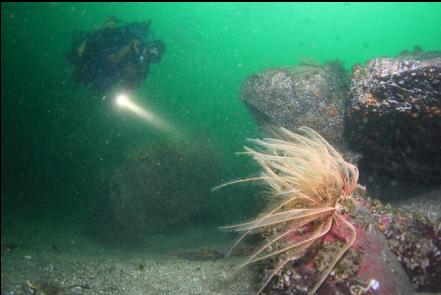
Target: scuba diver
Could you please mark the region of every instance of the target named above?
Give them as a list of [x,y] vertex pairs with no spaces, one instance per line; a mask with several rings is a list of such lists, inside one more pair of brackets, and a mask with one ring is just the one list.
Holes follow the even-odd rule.
[[151,21],[135,23],[128,23],[112,17],[107,20],[100,28],[94,31],[84,33],[74,40],[72,48],[67,56],[68,62],[74,66],[72,77],[74,81],[90,86],[101,94],[117,87],[129,90],[139,87],[148,75],[150,64],[158,63],[161,59],[165,51],[165,44],[158,40],[149,41]]

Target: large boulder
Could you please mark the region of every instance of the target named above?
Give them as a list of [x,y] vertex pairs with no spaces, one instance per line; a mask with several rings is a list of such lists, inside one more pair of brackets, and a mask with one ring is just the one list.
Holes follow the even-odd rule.
[[412,52],[403,54],[394,58],[376,58],[362,65],[354,65],[352,75],[351,100],[349,106],[346,129],[353,147],[363,154],[366,166],[374,171],[379,171],[397,178],[436,183],[441,183],[441,52],[423,52],[419,49]]
[[249,77],[244,83],[241,93],[241,98],[251,110],[261,125],[265,125],[269,123],[280,125],[288,129],[293,130],[303,125],[313,128],[334,145],[343,147],[344,108],[348,98],[349,84],[343,68],[339,62],[335,61],[320,65],[311,62],[292,67],[273,69],[268,70]]
[[219,182],[215,178],[216,168],[216,160],[211,150],[200,145],[179,145],[167,143],[159,143],[152,146],[146,146],[135,149],[130,152],[127,162],[115,171],[110,180],[109,194],[105,204],[113,230],[123,237],[132,239],[141,239],[148,233],[164,230],[187,222],[194,217],[204,213],[209,206],[209,199],[211,188]]

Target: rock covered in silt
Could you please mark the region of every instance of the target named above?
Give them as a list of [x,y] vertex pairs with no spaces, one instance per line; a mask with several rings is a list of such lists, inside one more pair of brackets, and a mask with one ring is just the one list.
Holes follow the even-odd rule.
[[321,66],[314,63],[306,63],[293,67],[273,69],[251,76],[244,83],[241,93],[241,98],[248,106],[261,124],[271,123],[280,125],[292,131],[302,125],[310,127],[319,132],[322,136],[333,144],[342,147],[344,106],[349,90],[349,84],[344,71],[340,63],[336,61]]
[[131,151],[125,164],[115,171],[110,181],[109,194],[105,204],[108,208],[110,223],[115,231],[125,237],[133,240],[145,237],[146,233],[164,230],[186,222],[196,215],[204,212],[207,208],[211,189],[218,181],[214,179],[216,162],[210,149],[200,146],[177,145],[172,143],[158,143],[151,146],[145,146]]
[[440,183],[441,179],[441,52],[423,52],[418,49],[413,52],[406,53],[394,58],[376,58],[362,65],[353,66],[351,93],[346,129],[353,147],[360,151],[365,157],[366,161],[373,170],[392,175],[397,178]]

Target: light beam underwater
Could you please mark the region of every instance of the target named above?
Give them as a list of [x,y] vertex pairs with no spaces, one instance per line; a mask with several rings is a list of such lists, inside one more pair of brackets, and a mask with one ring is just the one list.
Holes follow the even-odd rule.
[[124,108],[130,111],[135,114],[146,122],[150,125],[163,132],[167,133],[172,136],[172,138],[180,140],[184,140],[182,133],[177,131],[171,124],[167,122],[157,114],[150,111],[145,108],[143,108],[131,101],[127,94],[121,93],[116,96],[116,103],[120,108]]

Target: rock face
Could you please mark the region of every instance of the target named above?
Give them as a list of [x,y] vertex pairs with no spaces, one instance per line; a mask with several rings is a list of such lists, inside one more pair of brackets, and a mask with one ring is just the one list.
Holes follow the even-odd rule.
[[346,130],[353,147],[362,153],[365,157],[365,161],[372,170],[380,171],[398,178],[437,183],[441,183],[441,52],[424,53],[418,50],[411,53],[403,54],[395,58],[376,58],[363,65],[353,66],[351,94],[352,98],[349,106]]
[[343,140],[343,130],[344,106],[349,88],[342,66],[339,62],[331,62],[321,66],[311,63],[294,67],[268,70],[250,77],[244,83],[241,94],[241,98],[253,112],[260,124],[274,123],[291,130],[303,125],[313,128],[334,145],[341,147]]
[[215,169],[215,161],[212,154],[207,151],[203,151],[202,147],[194,148],[169,144],[158,144],[157,146],[140,149],[130,154],[128,162],[123,166],[116,170],[110,182],[110,189],[107,204],[113,230],[125,238],[136,239],[145,237],[146,233],[160,231],[186,222],[191,218],[207,209],[211,189],[216,183],[214,177]]

